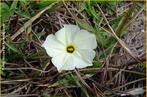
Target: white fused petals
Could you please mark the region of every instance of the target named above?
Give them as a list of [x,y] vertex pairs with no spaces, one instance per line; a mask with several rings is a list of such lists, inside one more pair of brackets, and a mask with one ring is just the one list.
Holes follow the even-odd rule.
[[97,46],[96,39],[95,35],[90,33],[85,30],[79,30],[81,29],[77,26],[73,25],[64,25],[64,27],[57,32],[56,32],[55,36],[51,34],[52,35],[47,36],[46,40],[45,41],[42,45],[45,49],[48,55],[52,57],[52,62],[56,67],[59,72],[60,72],[63,70],[72,70],[76,68],[83,68],[88,66],[92,66],[92,62],[94,57],[95,57],[95,51],[92,49],[95,49]]

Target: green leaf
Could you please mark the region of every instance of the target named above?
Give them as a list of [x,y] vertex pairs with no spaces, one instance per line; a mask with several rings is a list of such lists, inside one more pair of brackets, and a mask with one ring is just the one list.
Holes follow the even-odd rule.
[[[56,1],[51,1],[45,0],[43,1],[42,1],[38,3],[35,5],[34,4],[34,8],[42,9],[43,8],[55,2]],[[62,5],[62,2],[59,2],[59,3],[55,5],[51,8],[47,10],[44,14],[47,13],[51,12],[55,10],[60,6]]]
[[73,78],[68,74],[65,74],[65,78],[73,82],[74,82]]
[[6,13],[8,12],[4,12],[9,10],[9,6],[5,3],[1,2],[0,5],[1,3],[1,8],[2,8],[1,12],[3,13],[0,14]]
[[[43,64],[40,69],[40,70],[44,70],[44,69],[48,64],[50,60],[51,59],[47,59]],[[37,72],[34,77],[35,77],[35,78],[39,76],[40,72]]]
[[[127,13],[126,14],[121,23],[117,28],[116,31],[115,31],[117,36],[120,36],[123,32],[124,29],[123,29],[128,22],[133,12],[134,11],[137,4],[137,2],[133,2],[132,6],[131,7]],[[115,38],[111,37],[113,38],[110,40],[113,40],[109,42],[112,42],[108,44],[113,44],[117,42]]]
[[109,21],[110,25],[112,25],[112,27],[114,30],[115,31],[118,26],[119,26],[123,19],[126,14],[125,12],[124,14],[123,14],[117,18]]
[[6,76],[6,73],[2,70],[0,68],[0,73],[2,76]]
[[123,20],[119,27],[118,27],[116,31],[116,35],[119,35],[117,36],[121,35],[123,28],[127,22],[128,22],[130,17],[131,17],[133,11],[134,11],[137,4],[137,1],[135,4],[134,2],[132,6],[126,14],[126,15]]
[[24,58],[22,54],[12,54],[14,55],[10,55],[6,57],[6,60],[10,61],[16,59],[20,58]]
[[25,10],[24,14],[27,18],[28,20],[31,16],[28,9],[26,7],[24,3],[26,3],[20,0],[19,2],[20,2],[21,7]]
[[38,36],[39,37],[40,37],[46,34],[44,33],[46,32],[41,32],[39,33],[38,34],[37,32],[37,37],[35,36],[36,35],[32,36],[33,41],[34,40],[37,39]]
[[30,19],[30,16],[26,14],[27,13],[20,11],[22,10],[16,10],[15,12],[22,17],[19,18],[20,21],[24,21]]
[[93,67],[100,67],[102,64],[102,62],[96,61],[93,62]]
[[68,84],[69,81],[65,79],[61,79],[59,80],[55,83],[52,85],[55,86],[61,87],[65,87],[69,86],[69,82]]
[[0,19],[1,17],[1,26],[7,18],[12,15],[13,15],[16,9],[17,4],[18,2],[17,1],[13,1],[13,2],[10,8],[9,7],[6,3],[0,3],[2,7],[1,15]]
[[45,0],[40,2],[39,2],[35,5],[33,6],[36,8],[43,8],[53,3],[54,1]]
[[14,46],[12,44],[8,43],[5,42],[6,46],[7,46],[12,50],[20,55],[22,55],[23,58],[25,58],[25,55],[19,50]]
[[18,1],[15,0],[15,2],[14,0],[11,6],[10,9],[16,9],[16,8]]
[[17,5],[18,1],[13,1],[13,2],[8,13],[9,13],[9,16],[13,15],[17,8]]
[[48,10],[47,11],[47,12],[51,12],[55,10],[62,5],[62,2],[59,2],[59,3],[55,5],[51,8]]
[[97,32],[96,31],[86,20],[82,20],[78,18],[75,16],[75,19],[80,25],[81,26],[88,31],[92,32],[93,33]]
[[0,16],[1,20],[1,26],[3,24],[4,20],[8,17],[9,7],[7,4],[2,2],[1,4],[0,2],[2,9],[0,10],[1,14]]
[[102,46],[106,47],[107,46],[106,43],[106,39],[105,41],[103,34],[102,36],[102,32],[101,34],[100,32],[96,34],[96,38],[99,45]]
[[42,50],[36,53],[31,54],[26,57],[28,59],[33,58],[37,56],[41,55],[45,53],[45,50]]
[[105,51],[100,53],[99,55],[99,59],[106,57],[103,55],[106,54],[106,56],[109,55],[112,50],[112,49],[114,46],[115,45],[111,45],[110,47],[105,50]]
[[[19,19],[21,21],[27,20],[30,19],[31,15],[28,9],[30,6],[27,8],[25,3],[28,3],[29,2],[21,1],[21,0],[19,1],[19,3],[21,6],[22,7],[22,10],[15,10],[15,13],[19,14],[21,16]],[[23,11],[22,11],[23,10]]]
[[93,18],[96,18],[99,23],[101,19],[101,18],[95,11],[93,7],[92,5],[91,7],[91,2],[87,2],[88,6],[88,9],[91,14],[92,14]]
[[80,83],[77,76],[76,76],[72,74],[71,75],[72,79],[73,79],[77,86],[82,87],[80,88],[84,91],[81,84]]
[[5,62],[5,59],[0,60],[2,61],[0,65],[0,73],[1,75],[6,76],[5,72],[1,69],[3,67],[4,67],[5,64],[2,62]]
[[28,40],[29,38],[29,34],[32,30],[32,23],[26,28],[25,39]]
[[68,75],[70,74],[65,74],[65,77],[67,80],[73,82],[71,84],[81,87],[81,85],[79,81],[78,82],[78,77],[72,74]]

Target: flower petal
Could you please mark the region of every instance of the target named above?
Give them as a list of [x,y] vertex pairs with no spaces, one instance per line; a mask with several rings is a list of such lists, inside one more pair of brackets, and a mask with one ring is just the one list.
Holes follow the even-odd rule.
[[56,32],[55,35],[57,39],[65,45],[66,45],[66,40],[65,31],[65,27],[63,27],[63,28]]
[[71,70],[75,69],[75,67],[73,59],[72,54],[63,54],[61,55],[60,55],[56,57],[53,58],[52,61],[55,66],[56,66],[58,71],[61,72],[63,70]]
[[78,26],[72,25],[63,25],[65,26],[61,29],[55,34],[58,40],[62,42],[64,44],[72,44],[73,41],[77,32],[80,30]]
[[92,66],[93,65],[92,62],[88,62],[81,54],[76,51],[76,52],[73,53],[73,59],[75,63],[74,63],[76,68],[84,68],[88,66]]
[[72,25],[64,25],[65,29],[66,37],[67,41],[67,45],[68,44],[74,43],[73,42],[78,31],[80,31],[80,28],[78,26]]
[[77,51],[84,59],[90,63],[92,63],[93,59],[95,56],[95,51],[94,51],[90,49],[77,49]]
[[96,38],[95,35],[90,33],[85,30],[81,30],[77,33],[74,43],[77,48],[85,49],[83,48],[95,49],[97,46]]
[[61,54],[66,52],[64,52],[65,50],[65,46],[58,40],[57,40],[55,36],[51,34],[52,35],[48,35],[45,41],[42,45],[45,49],[47,53],[49,56],[54,57],[60,55]]

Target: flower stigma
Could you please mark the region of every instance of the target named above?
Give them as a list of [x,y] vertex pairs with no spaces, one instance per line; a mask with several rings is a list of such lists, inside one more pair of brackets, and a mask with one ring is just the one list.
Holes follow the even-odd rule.
[[74,48],[73,46],[68,46],[66,50],[67,50],[68,53],[73,53],[75,49]]

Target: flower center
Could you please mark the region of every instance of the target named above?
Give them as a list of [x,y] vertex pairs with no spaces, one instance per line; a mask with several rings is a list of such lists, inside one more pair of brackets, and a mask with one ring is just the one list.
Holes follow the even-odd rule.
[[74,48],[73,46],[68,46],[67,49],[68,54],[69,53],[73,53],[75,49]]

